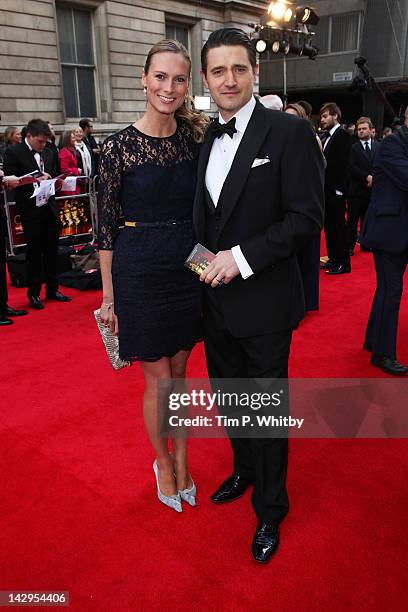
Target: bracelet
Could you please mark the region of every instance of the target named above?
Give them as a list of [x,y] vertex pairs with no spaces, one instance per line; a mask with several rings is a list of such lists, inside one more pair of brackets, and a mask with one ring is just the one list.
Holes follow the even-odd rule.
[[102,306],[104,306],[108,308],[109,309],[113,307],[114,306],[114,302],[106,303],[102,302]]

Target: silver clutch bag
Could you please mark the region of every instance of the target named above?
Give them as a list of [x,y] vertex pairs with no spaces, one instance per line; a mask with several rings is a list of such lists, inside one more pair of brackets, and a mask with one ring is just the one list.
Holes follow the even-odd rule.
[[101,319],[100,314],[100,308],[94,311],[95,319],[105,347],[107,355],[112,366],[116,370],[126,367],[130,366],[131,362],[122,360],[119,356],[119,346],[118,337],[111,332],[109,328],[104,326]]

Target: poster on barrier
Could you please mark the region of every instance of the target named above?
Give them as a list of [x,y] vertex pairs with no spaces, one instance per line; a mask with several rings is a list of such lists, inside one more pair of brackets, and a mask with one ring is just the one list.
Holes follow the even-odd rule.
[[21,222],[21,219],[14,202],[10,202],[12,203],[8,203],[8,207],[9,211],[11,228],[12,242],[14,246],[18,246],[25,245],[26,243]]
[[59,199],[55,202],[58,204],[60,227],[60,237],[88,234],[92,234],[92,224],[90,198],[88,194],[84,194],[75,198]]

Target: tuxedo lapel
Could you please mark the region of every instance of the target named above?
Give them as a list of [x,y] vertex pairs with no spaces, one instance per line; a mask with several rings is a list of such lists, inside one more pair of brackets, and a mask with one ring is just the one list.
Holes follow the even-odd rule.
[[221,205],[221,211],[220,230],[221,232],[238,201],[240,195],[247,179],[253,162],[267,134],[265,127],[265,109],[257,102],[254,110],[241,141],[228,174],[224,183],[219,199],[218,205]]
[[204,224],[204,202],[205,176],[206,170],[215,135],[214,135],[211,124],[208,129],[200,152],[197,173],[197,186],[193,209],[193,222],[196,233],[199,238],[201,237],[201,230]]

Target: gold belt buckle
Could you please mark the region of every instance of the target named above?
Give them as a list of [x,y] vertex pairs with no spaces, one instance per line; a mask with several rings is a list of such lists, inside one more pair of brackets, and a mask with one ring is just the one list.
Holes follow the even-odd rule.
[[138,223],[137,222],[125,221],[125,226],[130,227],[136,227]]

